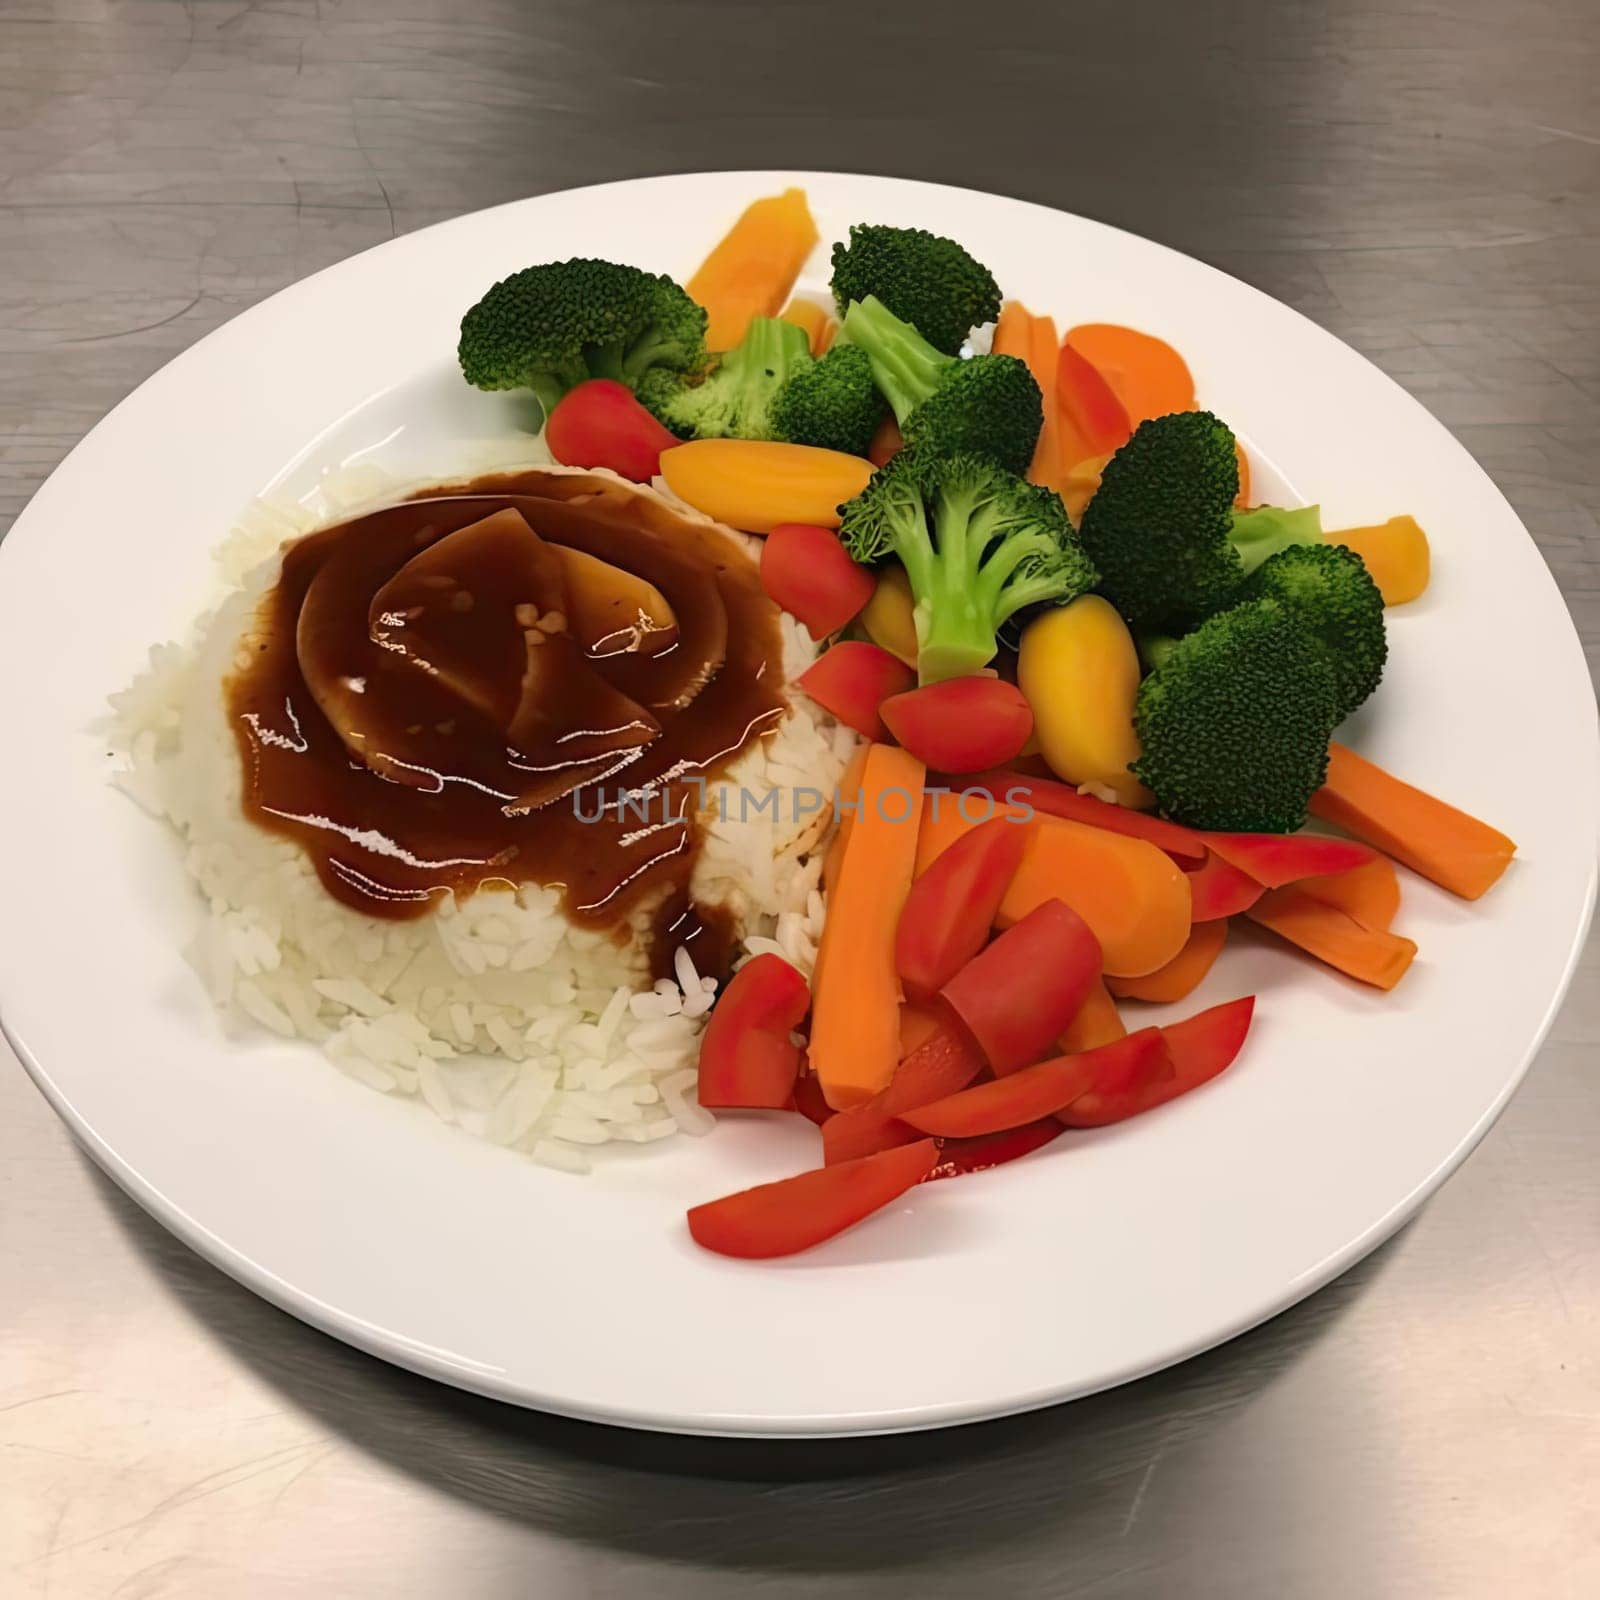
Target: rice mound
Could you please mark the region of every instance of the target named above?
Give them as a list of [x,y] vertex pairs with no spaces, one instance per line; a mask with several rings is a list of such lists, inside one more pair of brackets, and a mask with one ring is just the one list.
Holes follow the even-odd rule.
[[[557,891],[529,883],[440,898],[433,913],[405,922],[366,917],[327,894],[302,850],[248,821],[242,810],[240,762],[221,694],[256,603],[276,579],[285,541],[399,496],[394,482],[367,470],[325,479],[312,506],[257,502],[217,553],[226,596],[188,643],[155,646],[145,671],[112,701],[111,740],[125,760],[114,781],[176,834],[207,906],[187,955],[228,1024],[315,1042],[347,1075],[380,1092],[414,1097],[444,1121],[564,1171],[588,1172],[594,1147],[708,1132],[714,1120],[694,1099],[698,1041],[716,984],[697,973],[686,949],[675,953],[675,979],[649,983],[642,937],[626,943],[567,922]],[[691,888],[697,900],[729,908],[747,955],[773,950],[810,974],[824,915],[821,869],[831,809],[795,806],[796,791],[831,797],[856,738],[803,696],[790,693],[790,714],[708,789],[701,848]],[[784,668],[790,683],[817,652],[808,633],[783,615]],[[773,793],[781,804],[756,812],[742,797]],[[654,908],[645,905],[632,918],[641,936]],[[674,500],[678,514],[706,520]]]

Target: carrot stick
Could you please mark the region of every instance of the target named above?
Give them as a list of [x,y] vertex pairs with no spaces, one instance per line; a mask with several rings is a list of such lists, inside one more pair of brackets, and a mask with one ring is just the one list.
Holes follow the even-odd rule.
[[[1047,900],[1058,898],[1083,917],[1102,947],[1105,971],[1120,976],[1139,976],[1163,966],[1180,952],[1190,930],[1190,893],[1187,877],[1163,851],[1147,841],[1047,815],[1037,815],[1039,824],[1000,910],[998,925],[1009,927]],[[925,871],[940,853],[992,814],[1026,819],[1028,812],[1016,806],[977,804],[973,797],[931,794],[925,804],[917,854],[917,872]]]
[[815,357],[823,353],[831,339],[831,329],[837,322],[825,307],[815,302],[801,298],[790,299],[780,318],[801,328],[807,333],[811,355]]
[[827,1101],[838,1110],[862,1102],[887,1086],[899,1060],[899,984],[895,962],[895,933],[916,863],[919,808],[926,775],[923,765],[897,746],[871,745],[862,770],[860,804],[842,854],[814,974],[809,1056]]
[[1000,315],[996,322],[991,347],[993,353],[1011,356],[1026,362],[1030,360],[1033,316],[1020,301],[1008,300],[1003,303]]
[[1043,425],[1028,474],[1028,480],[1060,492],[1068,464],[1062,458],[1060,423],[1057,395],[1058,352],[1056,327],[1052,318],[1044,316],[1034,318],[1028,363],[1043,396]]
[[1469,900],[1478,898],[1500,878],[1516,851],[1516,844],[1501,832],[1396,777],[1336,741],[1331,744],[1327,779],[1311,800],[1311,813],[1364,840],[1447,890]]
[[844,851],[859,808],[853,803],[859,800],[863,772],[870,746],[862,743],[855,751],[837,782],[836,791],[840,804],[837,830],[824,861],[823,878],[824,889],[830,897],[836,885]]
[[1181,355],[1163,340],[1127,327],[1109,324],[1084,324],[1070,329],[1064,342],[1100,373],[1124,410],[1131,425],[1173,412],[1195,409],[1194,381]]
[[1304,879],[1296,885],[1301,891],[1326,904],[1337,907],[1367,928],[1388,931],[1400,906],[1400,886],[1394,867],[1386,858],[1377,857],[1364,865],[1338,874]]
[[1158,1002],[1171,1002],[1185,998],[1203,981],[1220,954],[1226,940],[1228,925],[1227,918],[1196,923],[1183,949],[1168,965],[1141,977],[1106,980],[1106,987],[1111,994],[1119,998]]
[[747,208],[685,286],[690,296],[708,311],[707,346],[714,351],[729,350],[740,342],[753,315],[775,316],[787,300],[804,261],[820,238],[803,189],[791,188],[781,194],[756,200]]
[[1380,929],[1366,928],[1342,910],[1307,895],[1296,886],[1266,892],[1244,915],[1347,975],[1384,990],[1392,990],[1409,967],[1417,952],[1415,942]]
[[1097,981],[1091,988],[1077,1015],[1059,1040],[1062,1053],[1077,1054],[1126,1037],[1127,1029],[1104,981]]

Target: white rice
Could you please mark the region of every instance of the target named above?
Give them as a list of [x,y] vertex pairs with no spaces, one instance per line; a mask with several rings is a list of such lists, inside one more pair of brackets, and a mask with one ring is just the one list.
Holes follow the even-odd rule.
[[[486,888],[409,922],[367,918],[328,895],[299,847],[248,822],[240,806],[240,764],[220,693],[255,601],[275,581],[283,542],[398,493],[394,481],[367,468],[356,478],[327,479],[312,506],[261,502],[252,507],[217,554],[226,596],[189,645],[158,644],[138,680],[113,698],[112,742],[124,759],[114,781],[176,833],[205,904],[189,958],[226,1022],[316,1043],[346,1075],[382,1093],[411,1097],[439,1119],[562,1171],[587,1172],[594,1152],[610,1143],[649,1144],[680,1131],[702,1135],[714,1122],[693,1097],[698,1040],[716,991],[683,947],[674,952],[673,978],[649,982],[640,938],[626,946],[566,921],[556,891],[533,885]],[[798,694],[786,719],[711,789],[692,889],[699,902],[726,906],[742,933],[745,956],[772,950],[810,974],[825,913],[819,875],[832,819],[827,805],[804,811],[788,799],[798,789],[830,797],[856,739]],[[790,680],[816,654],[813,640],[788,616],[783,617],[785,668]],[[741,805],[740,793],[783,796],[776,816]],[[649,924],[647,907],[633,919],[636,936]]]

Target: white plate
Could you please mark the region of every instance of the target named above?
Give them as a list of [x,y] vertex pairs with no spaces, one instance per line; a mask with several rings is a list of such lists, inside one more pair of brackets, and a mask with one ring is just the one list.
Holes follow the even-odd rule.
[[[833,1434],[930,1426],[1020,1411],[1125,1381],[1223,1341],[1315,1290],[1395,1231],[1479,1140],[1522,1076],[1567,983],[1593,898],[1597,773],[1593,702],[1577,641],[1551,575],[1501,494],[1439,424],[1363,359],[1290,310],[1197,262],[1091,222],[1007,199],[909,182],[832,175],[716,174],[632,182],[532,199],[407,236],[319,274],[234,320],[163,369],[92,432],[33,500],[0,553],[0,681],[4,687],[0,995],[7,1033],[50,1101],[106,1170],[166,1226],[256,1292],[344,1340],[433,1377],[512,1401],[609,1422],[714,1433]],[[1014,295],[1059,319],[1124,321],[1169,338],[1190,360],[1202,399],[1245,435],[1269,485],[1323,503],[1332,528],[1411,511],[1431,533],[1436,575],[1425,599],[1392,615],[1389,674],[1350,737],[1376,758],[1512,833],[1522,855],[1487,901],[1470,907],[1408,877],[1401,925],[1423,952],[1399,991],[1386,997],[1246,938],[1195,1002],[1258,989],[1260,1021],[1239,1064],[1215,1085],[1133,1124],[1060,1140],[1043,1154],[979,1178],[932,1186],[826,1248],[784,1263],[745,1266],[697,1252],[681,1223],[685,1205],[809,1163],[815,1136],[800,1126],[729,1125],[628,1161],[608,1180],[564,1177],[456,1134],[343,1078],[310,1048],[226,1042],[178,951],[192,906],[170,839],[112,790],[93,721],[156,641],[183,633],[209,591],[209,550],[252,494],[310,487],[321,467],[362,455],[408,473],[458,468],[461,437],[504,431],[511,401],[468,392],[453,372],[459,314],[491,281],[528,262],[585,252],[683,275],[746,201],[792,181],[806,184],[825,236],[857,220],[926,225],[968,242]],[[99,889],[99,915],[81,916],[76,885]]]

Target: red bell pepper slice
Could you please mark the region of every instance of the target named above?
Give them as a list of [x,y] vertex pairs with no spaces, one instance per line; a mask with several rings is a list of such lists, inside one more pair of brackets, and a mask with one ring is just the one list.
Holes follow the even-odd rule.
[[925,1140],[751,1188],[693,1208],[686,1213],[690,1234],[699,1245],[717,1254],[746,1259],[773,1258],[805,1250],[834,1236],[886,1206],[925,1179],[939,1158],[935,1140]]
[[682,443],[639,402],[625,384],[611,379],[592,379],[576,385],[557,403],[546,420],[545,439],[552,455],[559,464],[584,468],[606,467],[635,482],[648,482],[658,474],[661,452]]
[[817,640],[846,626],[863,608],[874,592],[874,573],[852,560],[833,530],[809,524],[787,523],[772,528],[762,545],[760,579],[768,596],[783,610],[795,616]]
[[1308,877],[1326,876],[1365,866],[1377,858],[1373,848],[1353,840],[1309,834],[1281,835],[1258,833],[1208,833],[1203,836],[1209,850],[1268,889],[1281,887]]
[[815,1074],[802,1071],[795,1080],[792,1102],[792,1108],[820,1128],[835,1115],[833,1110],[828,1104]]
[[896,938],[896,967],[906,994],[915,1001],[928,1001],[986,946],[990,938],[995,919],[1035,828],[1006,816],[997,816],[972,830],[946,849],[911,887],[900,917]]
[[701,1043],[698,1068],[698,1103],[709,1109],[742,1108],[782,1109],[792,1100],[801,1064],[802,1050],[789,1036],[809,1010],[810,995],[804,978],[791,964],[768,952],[755,957],[738,970],[713,1009]]
[[1051,898],[1002,933],[939,990],[942,997],[971,1032],[996,1075],[1006,1073],[1041,1059],[1072,1020],[1101,972],[1102,954],[1098,940],[1081,917],[1062,901]]
[[1254,1005],[1253,996],[1222,1004],[1161,1029],[1175,1070],[1172,1078],[1116,1094],[1083,1096],[1058,1115],[1070,1127],[1094,1127],[1116,1122],[1174,1099],[1219,1075],[1237,1056],[1250,1027]]
[[1063,343],[1058,356],[1057,383],[1058,402],[1087,446],[1089,455],[1101,455],[1116,451],[1129,441],[1133,430],[1127,411],[1101,372],[1069,344]]
[[1196,923],[1219,920],[1244,912],[1266,892],[1258,881],[1214,852],[1208,851],[1204,863],[1188,874],[1191,893],[1191,920]]
[[951,1138],[968,1138],[1003,1132],[1061,1112],[1084,1094],[1116,1095],[1128,1093],[1154,1080],[1168,1060],[1168,1048],[1159,1028],[1147,1027],[1105,1046],[1076,1055],[1065,1055],[1031,1065],[988,1083],[982,1083],[932,1103],[902,1112],[902,1120],[922,1133]]
[[914,686],[916,673],[883,648],[866,641],[845,640],[834,644],[795,680],[799,688],[840,721],[870,741],[888,742],[888,735],[879,710],[885,700]]
[[1155,815],[1137,811],[1082,794],[1067,784],[1002,768],[962,778],[959,788],[1019,805],[1027,805],[1039,812],[1147,840],[1184,865],[1202,862],[1207,851],[1200,834]]
[[952,1019],[900,1062],[890,1083],[877,1095],[860,1105],[833,1115],[823,1124],[824,1162],[832,1165],[913,1140],[918,1137],[897,1118],[904,1111],[956,1092],[985,1070],[984,1056],[961,1022]]
[[991,768],[1017,757],[1033,733],[1033,712],[1019,687],[996,677],[968,676],[933,683],[888,698],[880,708],[883,721],[897,742],[935,772],[962,774]]
[[939,1139],[939,1160],[923,1181],[933,1181],[985,1170],[1022,1158],[1049,1143],[1065,1131],[1063,1123],[1052,1117],[1045,1117],[1031,1123],[997,1133],[966,1139]]

